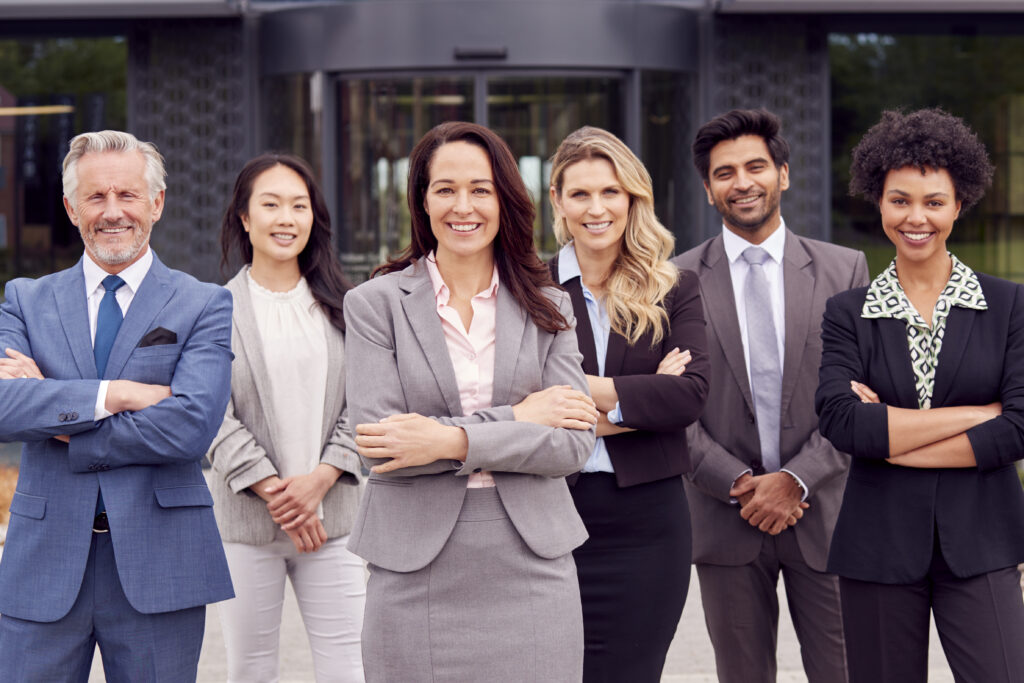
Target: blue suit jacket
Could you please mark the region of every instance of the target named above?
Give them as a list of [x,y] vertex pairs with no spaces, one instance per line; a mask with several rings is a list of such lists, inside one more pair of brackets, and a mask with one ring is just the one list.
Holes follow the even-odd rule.
[[[892,584],[913,582],[925,576],[931,563],[935,538],[940,542],[944,558],[956,576],[969,577],[1024,562],[1024,496],[1014,463],[1024,456],[1024,286],[977,273],[989,310],[980,311],[952,306],[936,368],[932,406],[982,405],[1001,400],[1004,413],[967,431],[977,462],[977,468],[921,469],[890,465],[886,405],[917,409],[918,403],[905,323],[894,319],[865,319],[860,316],[867,288],[853,289],[829,299],[822,327],[823,354],[816,400],[821,432],[838,448],[854,456],[829,556],[828,571],[858,580]],[[878,394],[881,404],[862,404],[849,387],[851,379],[865,383]]]
[[[222,420],[229,394],[230,368],[231,295],[226,290],[165,267],[157,258],[134,296],[114,344],[104,378],[171,385],[172,397],[141,411],[120,413],[99,422],[92,421],[99,384],[91,342],[82,264],[36,280],[18,279],[6,284],[6,302],[0,306],[0,351],[9,346],[33,357],[47,380],[21,379],[0,381],[0,441],[25,441],[6,545],[0,565],[0,614],[41,622],[56,621],[69,612],[79,592],[90,548],[98,490],[102,488],[121,585],[131,605],[143,614],[172,611],[230,598],[234,594],[200,463]],[[159,326],[177,335],[176,343],[139,346],[144,336]],[[71,434],[69,446],[50,437]]]

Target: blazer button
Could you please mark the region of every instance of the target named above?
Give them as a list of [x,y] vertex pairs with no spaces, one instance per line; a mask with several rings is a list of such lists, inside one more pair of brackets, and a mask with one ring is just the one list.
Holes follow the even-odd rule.
[[67,420],[67,413],[60,413],[58,417],[59,421],[64,422],[68,421]]
[[750,424],[754,424],[755,422],[755,418],[753,414],[748,414],[747,419],[748,423]]
[[473,470],[474,473],[478,473],[482,472],[482,468],[480,468],[478,467]]
[[751,468],[757,470],[762,468],[762,462],[759,460],[754,460],[749,464],[751,464]]
[[67,415],[69,421],[73,421],[78,419],[79,416],[77,412],[72,412]]

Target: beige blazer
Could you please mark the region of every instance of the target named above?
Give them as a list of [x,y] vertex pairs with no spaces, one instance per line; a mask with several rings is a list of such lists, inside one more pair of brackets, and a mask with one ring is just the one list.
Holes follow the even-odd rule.
[[[703,417],[689,426],[687,433],[693,469],[686,479],[692,521],[694,562],[733,566],[750,563],[759,554],[764,534],[743,520],[727,494],[734,480],[746,469],[762,475],[761,453],[728,261],[719,235],[673,259],[675,265],[698,274],[705,310],[712,378]],[[824,571],[849,466],[849,456],[836,450],[819,432],[813,402],[821,356],[821,322],[826,301],[834,294],[867,283],[868,271],[863,253],[799,236],[787,230],[783,263],[785,298],[785,356],[783,366],[780,443],[781,466],[798,475],[808,488],[810,507],[793,530],[805,562],[816,571]]]
[[[352,425],[376,421],[390,414],[415,412],[464,429],[469,442],[465,464],[448,459],[383,475],[370,474],[348,548],[370,562],[393,571],[409,572],[423,568],[437,556],[453,530],[463,502],[469,472],[492,470],[501,501],[528,549],[546,559],[563,556],[588,538],[563,477],[582,468],[594,445],[594,431],[559,429],[514,420],[511,406],[532,392],[558,384],[588,391],[574,329],[552,333],[537,328],[502,283],[498,290],[492,407],[464,417],[457,384],[426,267],[416,263],[403,270],[370,280],[349,292],[345,300],[347,397]],[[546,292],[558,305],[563,316],[575,326],[569,295],[552,287]]]
[[[225,285],[234,298],[232,348],[235,356],[232,365],[231,396],[222,425],[207,454],[212,466],[210,486],[215,502],[214,510],[223,541],[259,545],[270,543],[278,527],[271,519],[264,501],[248,489],[251,485],[278,472],[278,432],[273,412],[264,407],[270,405],[270,386],[248,283],[243,269]],[[361,465],[347,426],[345,406],[344,337],[338,329],[328,323],[328,368],[321,442],[321,461],[345,472],[323,499],[324,526],[329,539],[350,533],[360,494]]]

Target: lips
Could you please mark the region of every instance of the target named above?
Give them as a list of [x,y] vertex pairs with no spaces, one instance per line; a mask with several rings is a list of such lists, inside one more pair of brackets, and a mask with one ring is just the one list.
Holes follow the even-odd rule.
[[448,222],[448,227],[454,231],[460,233],[467,233],[472,232],[480,227],[482,224],[477,222],[469,223],[456,223]]
[[590,222],[582,224],[584,228],[590,232],[597,233],[603,232],[612,226],[613,222],[611,221],[604,221],[600,222]]
[[901,231],[901,235],[907,240],[913,243],[919,243],[924,242],[936,234],[931,232],[911,232]]
[[732,204],[742,208],[743,207],[751,206],[757,203],[761,199],[762,195],[759,194],[755,195],[746,196],[730,200]]

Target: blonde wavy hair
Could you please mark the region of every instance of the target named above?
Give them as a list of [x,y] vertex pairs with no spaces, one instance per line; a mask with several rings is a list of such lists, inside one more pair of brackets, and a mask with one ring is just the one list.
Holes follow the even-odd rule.
[[[604,159],[610,163],[620,184],[630,197],[630,206],[619,254],[605,283],[605,300],[612,330],[626,338],[630,344],[635,344],[649,330],[653,331],[652,345],[658,343],[667,331],[669,320],[664,304],[665,298],[678,279],[678,269],[667,261],[674,249],[675,237],[657,218],[654,211],[652,184],[649,174],[643,164],[619,138],[603,129],[586,126],[573,132],[562,141],[551,160],[551,187],[556,195],[561,196],[566,169],[578,162],[593,159]],[[554,218],[553,231],[560,245],[564,245],[572,239],[564,216],[553,201]]]

